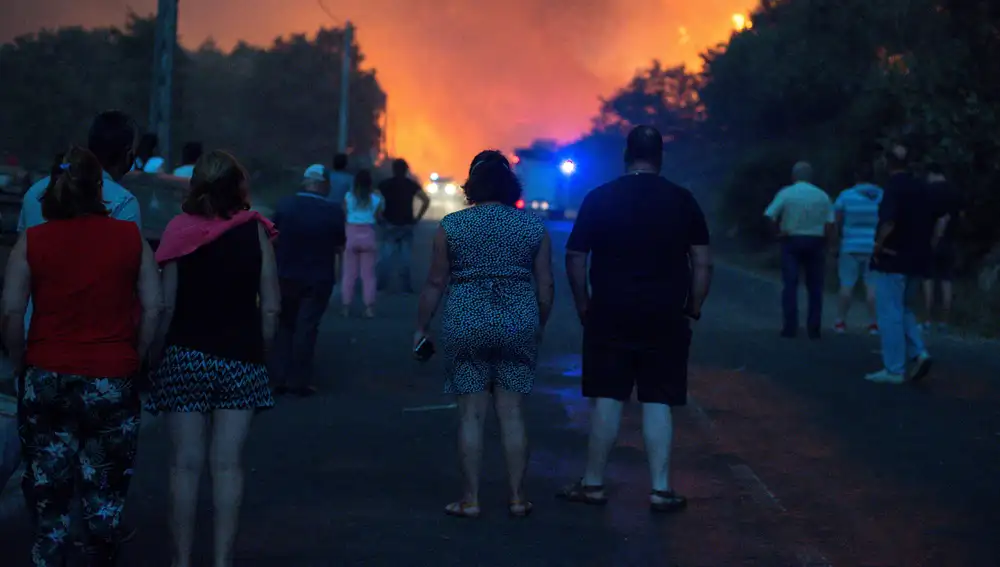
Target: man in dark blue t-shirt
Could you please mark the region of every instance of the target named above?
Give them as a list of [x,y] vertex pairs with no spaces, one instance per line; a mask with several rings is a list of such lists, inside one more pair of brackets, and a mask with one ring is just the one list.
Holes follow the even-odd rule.
[[345,215],[342,208],[327,198],[331,187],[321,164],[309,166],[304,175],[303,190],[282,200],[278,205],[274,218],[279,234],[275,248],[282,300],[282,306],[275,349],[275,393],[279,395],[288,391],[305,396],[317,392],[312,383],[312,365],[319,324],[327,308],[337,277],[337,257],[342,251],[345,244]]
[[[566,268],[580,319],[584,326],[582,395],[595,399],[588,464],[583,479],[558,493],[564,500],[594,504],[607,502],[602,482],[608,456],[615,443],[624,402],[630,399],[634,388],[644,409],[643,430],[652,478],[651,508],[659,512],[683,509],[687,501],[671,489],[668,469],[672,434],[672,407],[686,404],[688,355],[691,337],[690,321],[698,319],[710,286],[712,267],[709,249],[709,234],[704,214],[690,192],[660,177],[663,151],[662,135],[652,127],[639,126],[629,134],[625,156],[627,174],[590,192],[584,200],[567,244]],[[589,290],[587,283],[587,256],[591,259]]]
[[909,171],[905,148],[896,145],[886,157],[890,177],[884,188],[883,198],[879,208],[879,221],[871,267],[876,293],[876,311],[882,346],[883,370],[866,375],[865,379],[876,382],[900,384],[907,379],[907,361],[913,362],[908,378],[920,381],[930,369],[931,359],[922,340],[920,327],[911,306],[917,299],[920,281],[928,276],[931,268],[932,246],[937,221],[940,216],[937,204],[931,196],[926,183],[916,177]]

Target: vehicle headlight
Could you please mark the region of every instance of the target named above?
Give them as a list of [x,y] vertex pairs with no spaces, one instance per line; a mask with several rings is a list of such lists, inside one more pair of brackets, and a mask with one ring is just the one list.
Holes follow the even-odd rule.
[[532,201],[531,204],[531,208],[535,210],[538,210],[540,206],[540,203],[537,201]]
[[457,187],[453,184],[448,183],[445,187],[444,190],[446,194],[450,195],[454,195],[456,193]]
[[549,208],[549,203],[544,201],[540,203],[540,206],[541,210],[548,210]]
[[434,194],[438,192],[439,188],[438,184],[436,183],[431,183],[426,187],[426,191],[431,194]]

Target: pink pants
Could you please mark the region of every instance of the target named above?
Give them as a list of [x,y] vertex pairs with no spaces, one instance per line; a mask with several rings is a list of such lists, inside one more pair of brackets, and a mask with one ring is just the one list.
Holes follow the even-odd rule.
[[361,276],[363,298],[366,308],[374,305],[377,291],[376,266],[378,248],[375,227],[370,224],[347,224],[346,229],[346,245],[342,263],[342,286],[341,293],[343,305],[350,306],[354,299],[355,281]]

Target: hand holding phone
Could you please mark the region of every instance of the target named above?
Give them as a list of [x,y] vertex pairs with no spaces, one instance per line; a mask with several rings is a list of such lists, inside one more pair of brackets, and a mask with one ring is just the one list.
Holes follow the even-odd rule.
[[415,344],[413,350],[414,358],[421,362],[426,362],[432,357],[435,352],[435,347],[433,342],[428,334],[421,332],[415,333]]

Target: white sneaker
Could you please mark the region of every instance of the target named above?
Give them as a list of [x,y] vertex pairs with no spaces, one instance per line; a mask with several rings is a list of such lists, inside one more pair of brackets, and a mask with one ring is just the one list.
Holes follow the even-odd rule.
[[901,374],[892,373],[885,369],[865,375],[865,380],[878,383],[901,384],[905,382],[905,377]]

